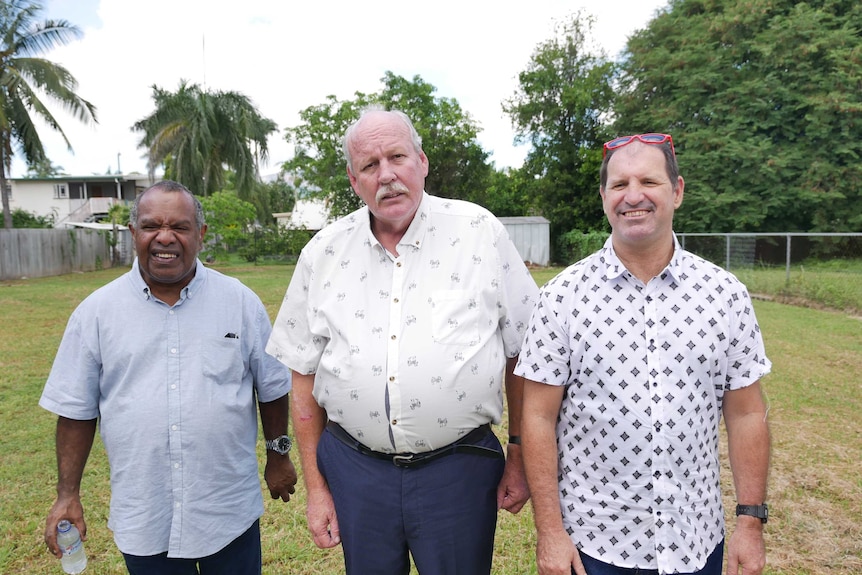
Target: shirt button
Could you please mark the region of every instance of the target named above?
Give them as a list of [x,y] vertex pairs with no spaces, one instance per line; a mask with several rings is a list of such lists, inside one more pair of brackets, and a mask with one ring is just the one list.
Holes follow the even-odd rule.
[[169,315],[174,315],[175,313],[176,312],[172,309],[170,310],[169,311]]
[[391,335],[391,340],[393,340],[393,341],[397,339],[397,336],[395,335]]
[[396,267],[400,267],[398,268],[402,267],[402,263],[401,262],[397,262],[399,263],[396,263]]
[[178,469],[180,466],[180,464],[179,463],[175,463],[174,466],[174,468]]
[[399,298],[394,298],[393,301],[395,303],[399,303]]
[[397,425],[398,422],[397,419],[393,419],[391,423],[393,424],[391,425]]
[[174,390],[178,387],[177,386],[176,384],[171,384],[171,386],[170,386],[172,390]]
[[395,377],[394,376],[390,376],[389,379],[390,382],[394,382],[395,381]]
[[176,431],[178,428],[179,427],[175,424],[171,426],[171,429],[174,431]]
[[177,349],[175,348],[171,348],[170,351],[170,353],[175,354],[177,353]]

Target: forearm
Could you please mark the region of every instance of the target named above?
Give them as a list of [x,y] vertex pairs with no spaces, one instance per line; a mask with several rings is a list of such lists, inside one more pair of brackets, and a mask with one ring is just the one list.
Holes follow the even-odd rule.
[[725,399],[724,413],[728,439],[728,454],[738,503],[746,505],[759,505],[766,501],[770,451],[770,437],[766,415],[766,410],[759,384],[755,383],[749,388],[727,392]]
[[57,422],[56,433],[56,454],[58,470],[57,492],[58,498],[71,497],[78,498],[84,469],[92,447],[96,430],[97,420],[76,420],[60,417]]
[[293,403],[291,415],[299,453],[306,489],[311,492],[317,489],[328,489],[324,480],[317,467],[317,446],[326,424],[327,418],[326,412],[317,403],[312,394],[314,383],[314,374],[304,375],[293,371]]
[[524,415],[521,430],[525,469],[532,498],[535,522],[538,534],[557,533],[563,530],[562,513],[560,507],[558,480],[559,469],[556,433],[556,423],[563,392],[562,388],[556,388],[527,380],[525,384]]
[[288,433],[289,408],[289,395],[286,394],[280,398],[270,402],[260,402],[258,403],[264,437],[268,440],[275,439]]
[[510,436],[521,436],[524,386],[524,378],[513,374],[518,357],[507,359],[505,377],[505,388],[508,416],[508,431]]

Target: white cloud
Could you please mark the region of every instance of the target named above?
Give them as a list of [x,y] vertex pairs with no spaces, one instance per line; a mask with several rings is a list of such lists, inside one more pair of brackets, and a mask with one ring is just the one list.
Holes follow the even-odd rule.
[[[117,170],[118,154],[122,172],[147,170],[131,124],[152,112],[151,85],[174,91],[182,78],[214,89],[239,91],[251,98],[263,115],[276,121],[280,131],[270,139],[270,161],[264,172],[273,172],[291,154],[280,130],[298,123],[298,111],[323,102],[328,94],[347,100],[357,91],[369,93],[381,89],[380,79],[387,70],[408,78],[418,75],[437,88],[437,95],[453,98],[483,126],[480,141],[498,167],[520,165],[527,150],[513,146],[514,133],[500,103],[516,91],[518,73],[524,70],[535,47],[551,36],[553,23],[582,8],[596,17],[595,38],[612,56],[622,49],[629,34],[645,25],[666,0],[610,0],[600,3],[583,0],[533,0],[515,5],[487,0],[440,0],[423,4],[359,3],[345,1],[287,2],[275,0],[151,0],[143,3],[124,0],[48,0],[43,18],[65,18],[84,29],[84,39],[49,53],[46,57],[67,67],[80,83],[78,93],[98,107],[99,126],[87,128],[61,111],[56,113],[76,153],[67,154],[62,140],[43,129],[42,134],[52,161],[74,175]],[[20,159],[13,165],[13,175],[24,174]]]

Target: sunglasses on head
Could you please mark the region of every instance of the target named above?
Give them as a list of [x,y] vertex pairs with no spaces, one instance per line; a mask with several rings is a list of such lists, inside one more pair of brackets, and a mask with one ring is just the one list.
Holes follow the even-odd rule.
[[642,134],[618,137],[603,144],[603,160],[609,151],[621,148],[637,140],[645,144],[660,145],[669,141],[672,153],[675,157],[675,152],[672,138],[669,134],[651,133]]

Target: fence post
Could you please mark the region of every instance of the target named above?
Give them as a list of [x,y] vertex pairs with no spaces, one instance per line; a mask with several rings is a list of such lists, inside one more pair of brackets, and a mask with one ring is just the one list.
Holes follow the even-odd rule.
[[728,234],[726,234],[726,270],[730,271],[731,267],[731,236]]
[[786,237],[786,286],[789,287],[790,282],[791,260],[791,235],[788,234]]

